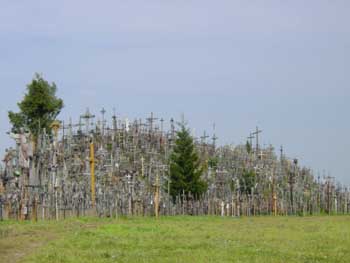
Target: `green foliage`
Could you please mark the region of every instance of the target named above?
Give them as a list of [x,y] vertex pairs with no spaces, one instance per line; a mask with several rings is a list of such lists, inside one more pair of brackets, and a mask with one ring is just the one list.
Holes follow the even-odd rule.
[[249,152],[249,155],[252,151],[252,146],[248,140],[246,143],[246,150],[248,154]]
[[184,126],[186,125],[181,125],[177,135],[173,152],[170,157],[170,173],[171,177],[170,188],[170,193],[174,200],[177,196],[182,194],[184,192],[187,197],[189,193],[193,194],[195,198],[199,198],[207,189],[207,184],[200,178],[203,172],[203,168],[200,164],[200,161],[194,145],[193,139],[190,135],[189,130]]
[[218,165],[219,159],[216,157],[213,157],[209,158],[208,162],[208,166],[212,168],[212,169],[216,169]]
[[113,150],[112,146],[114,146],[110,143],[108,143],[107,146],[107,150],[108,152],[112,152],[112,148]]
[[240,189],[241,193],[247,194],[251,194],[252,190],[252,189],[255,185],[256,181],[256,175],[254,171],[244,171],[242,176],[240,179]]
[[60,112],[63,107],[63,103],[62,99],[57,98],[55,94],[57,89],[55,83],[50,84],[45,80],[39,74],[35,74],[35,76],[31,83],[27,85],[27,92],[22,101],[17,104],[21,112],[15,113],[9,110],[8,116],[12,126],[12,132],[18,133],[21,128],[27,129],[36,137],[40,133],[40,129],[46,129],[48,133],[52,130],[50,126]]

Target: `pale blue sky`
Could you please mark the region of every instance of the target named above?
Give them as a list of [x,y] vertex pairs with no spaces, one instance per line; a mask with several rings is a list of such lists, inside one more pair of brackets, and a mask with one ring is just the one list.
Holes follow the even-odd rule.
[[6,110],[16,110],[16,102],[22,98],[26,85],[36,72],[41,72],[48,81],[55,81],[58,86],[58,95],[64,99],[66,106],[60,117],[67,120],[70,116],[76,121],[80,113],[89,107],[97,113],[104,106],[110,115],[114,106],[120,116],[145,117],[152,111],[158,116],[167,119],[171,117],[178,118],[183,111],[190,124],[200,134],[205,129],[210,132],[215,121],[220,143],[242,143],[257,124],[263,129],[262,143],[271,143],[277,147],[283,144],[289,157],[299,157],[302,163],[318,171],[326,170],[343,182],[350,184],[349,163],[350,135],[350,125],[348,120],[350,92],[350,1],[267,1],[205,1],[174,0],[120,1],[94,1],[80,0],[48,1],[0,0],[0,78],[1,82],[0,143],[0,153],[12,143],[5,133],[9,130]]

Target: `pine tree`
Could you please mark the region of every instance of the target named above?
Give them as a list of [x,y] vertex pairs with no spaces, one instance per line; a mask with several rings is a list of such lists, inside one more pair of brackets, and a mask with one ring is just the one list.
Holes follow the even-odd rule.
[[175,144],[173,151],[170,157],[170,194],[175,201],[176,196],[182,195],[184,192],[187,197],[191,193],[194,197],[196,199],[207,190],[207,185],[201,178],[203,171],[203,167],[201,167],[200,160],[194,144],[193,138],[191,136],[189,131],[184,124],[180,124],[180,130],[176,133],[176,137]]
[[252,146],[248,140],[246,143],[246,150],[249,155],[252,151]]

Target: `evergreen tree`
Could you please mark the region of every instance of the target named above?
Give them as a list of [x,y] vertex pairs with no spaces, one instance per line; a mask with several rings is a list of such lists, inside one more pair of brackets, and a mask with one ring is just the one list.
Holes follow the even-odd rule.
[[251,194],[252,192],[252,188],[254,188],[256,181],[256,175],[254,171],[251,171],[245,170],[243,173],[242,177],[240,179],[240,189],[241,193],[247,194]]
[[252,146],[248,140],[246,143],[246,150],[249,155],[252,151]]
[[29,130],[35,139],[42,129],[45,128],[49,133],[51,129],[50,126],[60,112],[63,107],[63,103],[62,99],[57,98],[55,94],[57,89],[55,83],[50,84],[45,80],[39,74],[35,74],[35,76],[31,83],[27,85],[27,92],[22,101],[17,104],[21,112],[15,113],[10,110],[8,114],[12,127],[12,132],[18,133],[21,128]]
[[173,151],[170,157],[170,173],[171,177],[170,186],[170,194],[175,201],[176,196],[184,194],[188,196],[190,192],[196,199],[207,190],[207,185],[201,178],[203,171],[203,167],[201,167],[199,157],[195,147],[193,139],[190,134],[189,130],[186,128],[185,124],[180,124],[180,130],[176,133],[176,137],[175,144]]

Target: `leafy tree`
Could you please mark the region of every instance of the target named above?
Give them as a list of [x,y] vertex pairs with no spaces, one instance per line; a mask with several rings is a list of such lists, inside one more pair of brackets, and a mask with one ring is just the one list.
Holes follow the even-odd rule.
[[27,92],[22,101],[17,104],[21,112],[15,113],[9,110],[8,115],[9,119],[12,125],[12,132],[18,133],[21,128],[29,130],[36,139],[41,129],[45,128],[48,132],[52,131],[50,126],[60,112],[63,107],[63,103],[62,99],[57,98],[55,94],[57,89],[55,83],[50,84],[42,78],[42,76],[36,73],[31,83],[27,85]]
[[176,137],[175,144],[173,151],[170,157],[170,173],[171,177],[170,186],[170,194],[175,201],[176,196],[180,195],[184,192],[187,197],[191,193],[196,199],[207,190],[207,184],[200,178],[203,172],[203,168],[200,164],[199,158],[195,148],[193,139],[190,134],[189,130],[186,128],[185,124],[180,124],[180,130],[176,133]]

